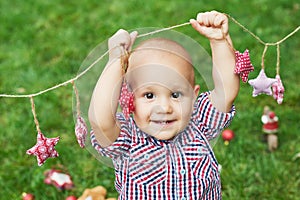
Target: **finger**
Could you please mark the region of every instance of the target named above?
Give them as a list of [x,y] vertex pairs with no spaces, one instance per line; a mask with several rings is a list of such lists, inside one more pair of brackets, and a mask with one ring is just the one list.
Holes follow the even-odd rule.
[[195,24],[199,23],[194,19],[190,19],[189,21],[190,23],[193,27],[197,25]]
[[194,19],[190,19],[190,23],[195,30],[200,31],[198,30],[200,27],[199,21]]
[[131,41],[129,46],[128,51],[131,51],[131,49],[137,37],[138,33],[137,31],[134,31],[130,33],[130,37]]
[[214,26],[217,27],[221,28],[223,34],[226,35],[228,32],[228,17],[227,19],[226,15],[222,14],[219,13],[215,18],[214,22]]
[[206,26],[202,26],[198,21],[197,19],[197,21],[194,19],[190,19],[190,22],[193,28],[197,31],[202,34],[204,34],[205,30],[204,32],[204,28],[206,28]]
[[110,42],[111,41],[115,43],[114,45],[119,45],[123,46],[127,44],[126,43],[127,37],[129,40],[128,32],[122,29],[120,29],[110,38]]
[[218,14],[216,11],[209,11],[211,12],[199,13],[197,17],[197,21],[202,25],[209,27],[214,27],[214,25],[215,19]]
[[207,13],[199,13],[197,16],[197,20],[200,25],[203,25],[208,26],[209,24],[207,17]]

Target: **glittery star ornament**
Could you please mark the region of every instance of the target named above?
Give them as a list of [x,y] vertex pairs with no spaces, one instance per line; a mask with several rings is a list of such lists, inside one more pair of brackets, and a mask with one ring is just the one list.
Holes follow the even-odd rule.
[[85,145],[86,138],[88,131],[88,129],[86,124],[84,118],[79,115],[78,114],[76,123],[75,128],[75,133],[77,140],[77,141],[82,149],[83,147],[84,149]]
[[276,79],[268,78],[265,73],[263,68],[261,70],[257,78],[249,80],[248,82],[254,89],[252,95],[254,97],[259,96],[257,95],[263,94],[263,93],[268,95],[272,95],[272,91],[271,88],[272,84],[276,82],[277,81]]
[[119,100],[119,103],[122,109],[122,111],[126,119],[129,119],[130,114],[134,111],[134,103],[133,105],[134,97],[133,92],[129,90],[128,84],[124,81],[122,85],[121,92]]
[[26,151],[27,154],[36,156],[37,157],[38,165],[39,166],[43,165],[48,158],[51,157],[58,157],[58,153],[54,148],[54,146],[58,143],[59,139],[59,137],[53,138],[47,138],[40,132],[38,132],[37,137],[37,143],[31,148]]
[[240,53],[239,51],[235,51],[236,61],[236,67],[234,71],[234,73],[239,75],[244,83],[248,81],[248,76],[250,72],[254,71],[254,68],[250,60],[249,54],[249,50],[247,49],[243,52],[245,53]]
[[278,104],[281,104],[283,101],[284,91],[284,87],[283,85],[279,74],[277,74],[275,78],[278,81],[274,83],[273,82],[272,88],[273,92],[273,96],[275,100],[276,100]]

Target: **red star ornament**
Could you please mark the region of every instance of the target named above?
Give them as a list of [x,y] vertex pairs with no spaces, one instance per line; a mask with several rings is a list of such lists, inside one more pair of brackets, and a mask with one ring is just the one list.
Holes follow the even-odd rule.
[[59,156],[57,151],[54,148],[54,146],[58,143],[59,139],[59,137],[53,138],[47,138],[40,132],[38,132],[37,137],[37,143],[31,148],[26,151],[27,154],[29,155],[33,155],[37,157],[38,165],[39,166],[43,165],[48,157],[57,157]]
[[119,100],[119,103],[122,109],[122,111],[126,119],[129,119],[130,114],[134,111],[134,106],[133,101],[134,103],[134,97],[133,92],[129,90],[128,84],[124,81],[122,85],[121,92]]
[[234,71],[234,73],[239,75],[244,83],[248,81],[248,76],[250,72],[254,71],[254,68],[250,60],[249,54],[249,50],[247,49],[243,52],[245,53],[240,53],[239,51],[235,51],[236,61],[236,67]]
[[281,104],[283,102],[284,90],[285,90],[281,80],[280,75],[276,75],[275,79],[278,81],[276,82],[272,85],[273,95],[274,99],[276,100],[278,104]]
[[82,149],[83,147],[84,149],[85,145],[86,138],[88,131],[88,129],[86,124],[84,118],[82,118],[79,114],[77,117],[77,120],[75,128],[75,133],[77,140],[77,141]]
[[268,78],[265,73],[263,68],[257,77],[257,78],[249,80],[248,82],[254,89],[252,95],[254,97],[255,97],[263,93],[267,94],[268,95],[272,95],[272,91],[271,88],[272,84],[276,82],[277,81],[276,79]]

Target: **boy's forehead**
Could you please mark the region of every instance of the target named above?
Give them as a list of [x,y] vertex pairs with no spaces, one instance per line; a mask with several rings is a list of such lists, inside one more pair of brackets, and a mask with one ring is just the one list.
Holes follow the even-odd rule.
[[178,55],[182,57],[185,57],[185,59],[191,60],[190,56],[188,52],[183,46],[176,42],[172,40],[164,38],[153,38],[145,41],[138,45],[138,47],[133,51],[135,52],[139,52],[145,50],[151,50],[154,52],[167,52]]
[[192,63],[191,59],[188,53],[183,49],[173,48],[174,49],[168,48],[153,47],[149,47],[145,46],[147,47],[141,47],[132,52],[131,57],[130,55],[130,60],[133,64],[133,66],[138,65],[142,62],[148,62],[152,60],[154,62],[162,62],[163,64],[164,60],[167,60],[174,59],[181,60],[188,63]]
[[142,86],[144,86],[156,84],[163,86],[167,88],[172,88],[176,86],[176,88],[182,87],[185,88],[190,87],[192,86],[190,82],[186,76],[177,70],[174,69],[174,68],[159,64],[153,64],[147,64],[137,67],[133,68],[133,69],[128,71],[126,75],[127,76],[126,78],[133,89],[138,88]]
[[136,51],[130,56],[129,60],[129,64],[128,73],[132,72],[132,75],[136,76],[143,77],[147,80],[153,80],[160,81],[166,79],[173,79],[173,81],[176,81],[176,77],[182,79],[184,78],[187,81],[192,85],[194,84],[194,72],[193,67],[189,60],[184,57],[180,55],[174,54],[174,52],[169,52],[164,50],[156,49],[144,49],[140,51]]

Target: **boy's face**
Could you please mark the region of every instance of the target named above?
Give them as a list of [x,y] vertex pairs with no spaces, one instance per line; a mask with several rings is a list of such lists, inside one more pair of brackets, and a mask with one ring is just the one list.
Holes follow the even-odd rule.
[[192,69],[191,65],[185,60],[172,54],[153,51],[150,55],[146,56],[144,55],[136,56],[137,61],[133,61],[133,67],[131,66],[127,74],[127,79],[133,90],[134,94],[134,106],[135,104],[134,118],[137,125],[142,131],[160,140],[170,140],[186,127],[189,122],[192,112],[195,99],[199,91],[199,86],[194,86],[191,69]]

